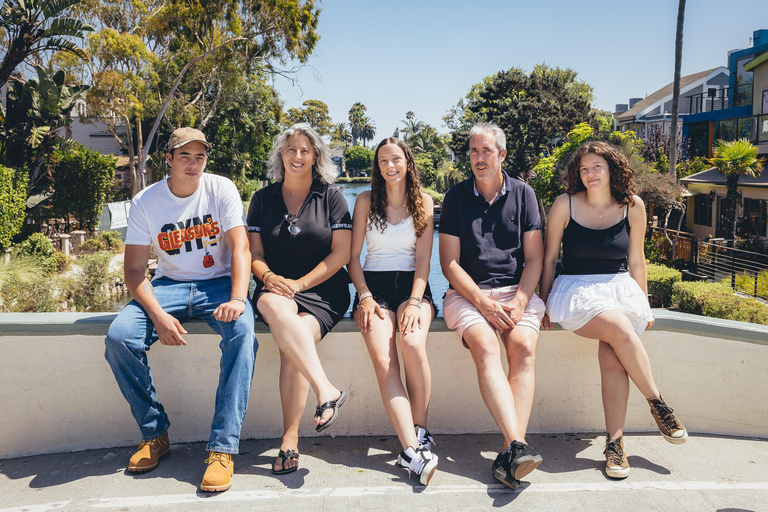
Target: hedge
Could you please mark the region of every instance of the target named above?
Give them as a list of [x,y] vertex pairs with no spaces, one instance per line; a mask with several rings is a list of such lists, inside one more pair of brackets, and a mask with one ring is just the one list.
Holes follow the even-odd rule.
[[647,281],[650,304],[653,308],[664,307],[668,307],[671,303],[672,292],[674,283],[681,281],[682,275],[680,271],[666,266],[653,264],[647,264]]
[[752,298],[747,298],[736,295],[729,286],[719,283],[695,282],[677,282],[673,284],[671,305],[683,312],[711,317],[768,325],[768,305]]

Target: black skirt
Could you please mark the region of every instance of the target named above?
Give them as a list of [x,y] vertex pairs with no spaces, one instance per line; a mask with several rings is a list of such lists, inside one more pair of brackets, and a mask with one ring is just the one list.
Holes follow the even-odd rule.
[[[411,295],[415,273],[414,271],[364,271],[364,274],[368,288],[372,294],[375,301],[383,308],[396,312],[398,308],[402,303],[407,301]],[[434,303],[429,283],[427,283],[425,289],[422,299],[423,302],[428,302],[433,305],[434,315],[436,315],[438,310]],[[359,297],[356,293],[352,310],[356,309],[359,303]]]
[[[335,326],[348,310],[350,301],[349,287],[345,279],[330,279],[310,289],[301,292],[295,293],[293,299],[297,305],[299,313],[308,313],[317,319],[321,330],[321,339]],[[258,312],[257,301],[263,295],[270,292],[262,288],[261,283],[257,281],[257,286],[254,292],[253,304],[257,319],[268,325]]]

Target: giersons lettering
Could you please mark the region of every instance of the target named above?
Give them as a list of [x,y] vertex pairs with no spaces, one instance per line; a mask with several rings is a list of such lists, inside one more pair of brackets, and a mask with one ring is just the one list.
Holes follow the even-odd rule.
[[212,221],[210,215],[206,215],[203,219],[207,222],[201,222],[200,218],[190,219],[185,222],[181,222],[177,223],[180,229],[175,229],[177,226],[170,224],[163,226],[163,231],[157,235],[158,248],[167,253],[177,253],[185,243],[187,244],[186,251],[189,252],[192,248],[190,242],[197,241],[197,248],[202,249],[204,245],[201,239],[206,238],[215,238],[220,234],[221,230],[218,221]]

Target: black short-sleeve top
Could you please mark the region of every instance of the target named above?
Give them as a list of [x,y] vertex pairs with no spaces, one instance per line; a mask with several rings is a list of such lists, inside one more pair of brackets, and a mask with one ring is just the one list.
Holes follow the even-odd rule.
[[[288,212],[282,196],[282,182],[274,183],[256,192],[251,201],[247,216],[248,232],[260,233],[267,264],[272,271],[289,279],[297,279],[307,274],[330,254],[332,246],[332,232],[339,229],[352,230],[352,223],[347,203],[341,191],[336,186],[323,184],[315,180],[298,213],[296,224],[301,230],[297,236],[292,236],[288,230],[289,222],[285,219]],[[346,269],[342,268],[335,275],[328,279],[325,283],[342,282],[347,285],[349,279]]]
[[542,229],[535,193],[530,186],[504,173],[504,182],[500,196],[491,204],[476,190],[474,176],[452,187],[446,194],[443,201],[439,229],[439,233],[455,236],[460,239],[460,265],[480,288],[494,288],[519,284],[525,262],[522,236],[524,232]]

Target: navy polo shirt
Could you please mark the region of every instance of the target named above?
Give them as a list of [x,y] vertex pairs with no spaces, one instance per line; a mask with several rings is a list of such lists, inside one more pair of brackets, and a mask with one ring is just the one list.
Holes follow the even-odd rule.
[[535,193],[530,186],[504,173],[504,184],[501,195],[491,205],[476,191],[474,176],[452,187],[446,194],[443,201],[439,229],[439,233],[459,237],[461,250],[459,264],[480,288],[494,288],[519,284],[525,262],[522,241],[522,233],[541,229],[541,222]]

